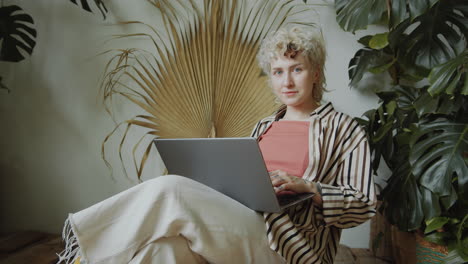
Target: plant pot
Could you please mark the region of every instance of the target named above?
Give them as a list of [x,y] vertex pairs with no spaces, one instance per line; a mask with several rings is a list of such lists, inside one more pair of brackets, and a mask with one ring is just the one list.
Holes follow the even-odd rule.
[[414,232],[403,232],[399,230],[396,226],[391,225],[390,231],[391,235],[392,243],[392,253],[395,263],[402,264],[412,264],[416,263],[416,247],[415,236]]
[[423,235],[417,232],[416,237],[416,256],[417,264],[425,264],[432,263],[430,264],[439,263],[443,263],[443,259],[448,255],[448,250],[446,246],[442,246],[428,241],[424,239]]
[[375,257],[392,263],[403,264],[412,264],[416,263],[416,245],[414,233],[411,233],[399,231],[397,227],[390,224],[380,212],[378,212],[371,221],[371,235],[370,248],[373,252]]

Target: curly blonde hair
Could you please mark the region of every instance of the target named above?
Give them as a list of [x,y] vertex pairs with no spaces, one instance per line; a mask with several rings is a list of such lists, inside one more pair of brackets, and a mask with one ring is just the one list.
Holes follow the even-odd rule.
[[323,37],[320,31],[308,29],[298,26],[290,28],[281,28],[275,32],[270,33],[262,42],[259,51],[257,55],[257,59],[262,70],[270,77],[271,61],[281,56],[287,56],[292,58],[299,53],[307,58],[314,70],[319,70],[319,81],[314,84],[314,88],[313,97],[315,101],[319,103],[321,101],[324,90],[325,92],[326,81],[324,73],[325,65],[326,52]]

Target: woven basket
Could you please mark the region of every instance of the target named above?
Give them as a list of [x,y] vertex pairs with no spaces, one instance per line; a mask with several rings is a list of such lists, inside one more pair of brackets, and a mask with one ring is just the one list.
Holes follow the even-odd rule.
[[417,264],[426,264],[443,263],[443,259],[447,256],[448,252],[447,247],[436,244],[428,241],[423,238],[421,234],[416,234],[416,254]]

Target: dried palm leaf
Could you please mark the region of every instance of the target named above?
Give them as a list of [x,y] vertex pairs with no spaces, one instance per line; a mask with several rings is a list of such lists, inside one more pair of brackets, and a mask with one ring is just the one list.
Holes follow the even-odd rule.
[[133,126],[145,127],[148,131],[133,148],[133,159],[139,180],[151,149],[151,141],[146,148],[142,159],[137,163],[135,155],[143,138],[147,136],[166,138],[213,137],[237,137],[248,136],[254,124],[261,118],[272,113],[277,107],[273,95],[267,87],[267,77],[262,75],[255,56],[261,40],[271,31],[289,23],[304,24],[311,27],[313,23],[300,23],[298,17],[302,13],[307,11],[308,5],[294,1],[263,1],[249,2],[244,0],[234,1],[213,1],[179,0],[175,1],[161,0],[151,2],[162,19],[164,27],[155,29],[152,25],[138,21],[129,21],[122,24],[138,24],[144,26],[150,33],[140,32],[116,37],[146,37],[153,42],[156,53],[137,49],[116,50],[106,67],[106,72],[103,84],[104,98],[108,111],[112,114],[110,107],[113,96],[118,95],[123,97],[140,107],[145,113],[137,116],[118,125],[103,142],[102,154],[105,161],[104,144],[120,125],[126,124],[126,130],[120,144],[119,153],[123,165],[122,147],[129,132]]

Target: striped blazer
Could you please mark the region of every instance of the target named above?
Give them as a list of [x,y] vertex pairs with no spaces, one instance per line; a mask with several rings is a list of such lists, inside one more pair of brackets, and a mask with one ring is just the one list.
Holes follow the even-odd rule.
[[[339,242],[342,229],[356,226],[371,218],[375,213],[376,199],[371,167],[371,158],[366,136],[364,131],[355,120],[345,114],[335,111],[330,102],[318,108],[310,114],[309,141],[309,163],[302,178],[309,181],[321,182],[323,206],[320,208],[312,204],[311,200],[307,200],[280,213],[264,213],[268,239],[271,249],[277,252],[286,259],[287,263],[333,263]],[[258,122],[251,135],[257,138],[266,132],[272,123],[283,117],[287,108],[283,106],[273,115],[265,118]]]

